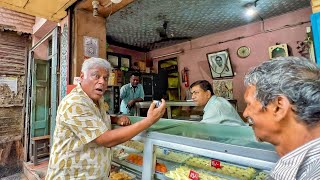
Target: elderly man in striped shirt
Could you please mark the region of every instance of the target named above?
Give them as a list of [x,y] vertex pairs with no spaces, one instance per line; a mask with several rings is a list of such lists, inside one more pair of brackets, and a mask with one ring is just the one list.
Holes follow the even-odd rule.
[[270,60],[264,62],[259,66],[252,69],[246,74],[245,79],[246,91],[244,97],[247,104],[246,108],[243,114],[248,120],[253,129],[258,140],[272,143],[281,158],[271,172],[268,179],[286,180],[297,179],[320,179],[320,67],[304,58],[299,57],[285,57]]

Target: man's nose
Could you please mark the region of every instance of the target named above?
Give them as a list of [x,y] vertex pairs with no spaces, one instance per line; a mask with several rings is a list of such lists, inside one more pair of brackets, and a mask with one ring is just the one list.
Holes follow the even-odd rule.
[[247,109],[246,107],[243,113],[243,117],[246,118],[248,117]]
[[107,82],[104,77],[100,77],[98,83],[99,83],[103,84]]

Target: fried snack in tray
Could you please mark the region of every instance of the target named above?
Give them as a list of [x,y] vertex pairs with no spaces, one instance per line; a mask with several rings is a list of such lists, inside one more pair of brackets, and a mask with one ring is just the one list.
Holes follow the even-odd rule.
[[177,152],[170,150],[160,148],[156,148],[156,154],[157,158],[165,159],[166,160],[175,162],[179,163],[183,163],[184,162],[188,159],[192,157],[192,155],[190,154],[183,153]]
[[129,148],[137,150],[138,152],[142,152],[144,148],[144,143],[139,142],[139,141],[130,140],[128,141],[127,141],[121,144],[122,146],[129,147]]
[[202,158],[198,157],[193,157],[189,159],[185,162],[185,163],[192,166],[200,168],[205,170],[212,171],[217,173],[226,175],[230,176],[243,180],[249,180],[253,178],[256,173],[256,171],[255,169],[250,167],[248,168],[240,167],[235,165],[231,165],[223,162],[220,162],[220,164],[221,168],[216,168],[211,166],[211,159]]
[[[128,161],[134,164],[141,166],[143,165],[143,157],[141,155],[135,154],[129,154],[129,156],[125,159]],[[156,162],[156,171],[163,173],[167,172],[167,168],[165,164]]]
[[256,176],[254,180],[266,180],[267,178],[267,173],[263,172],[259,172],[257,176]]
[[[184,180],[190,180],[189,178],[189,174],[191,169],[189,167],[183,166],[181,166],[172,171],[165,173],[165,177],[166,176],[172,179],[177,180],[177,179]],[[211,175],[207,173],[203,172],[196,172],[199,173],[199,178],[202,180],[224,180],[226,179],[217,176]]]
[[118,171],[120,172],[111,172],[110,175],[110,180],[132,180],[133,178],[126,173],[122,171]]

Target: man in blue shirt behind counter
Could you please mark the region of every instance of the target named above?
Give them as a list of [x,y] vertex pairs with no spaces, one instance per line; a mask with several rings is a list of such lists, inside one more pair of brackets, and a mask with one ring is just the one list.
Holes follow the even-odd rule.
[[192,97],[192,99],[196,105],[201,106],[205,106],[203,110],[204,112],[202,123],[220,124],[227,125],[246,125],[232,105],[225,99],[224,98],[215,96],[211,85],[208,81],[204,80],[200,80],[195,82],[190,86]]
[[135,111],[134,107],[136,102],[140,102],[144,100],[144,93],[143,86],[139,83],[140,81],[140,74],[138,73],[133,73],[130,78],[130,83],[123,85],[120,90],[120,97],[121,101],[120,110],[121,114],[134,115]]

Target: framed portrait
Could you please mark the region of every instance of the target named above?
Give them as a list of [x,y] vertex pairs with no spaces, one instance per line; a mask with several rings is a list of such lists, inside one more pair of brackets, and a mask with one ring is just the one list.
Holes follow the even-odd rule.
[[98,50],[99,52],[99,47],[98,40],[99,42],[98,38],[91,37],[85,36],[84,37],[84,42],[83,40],[84,46],[84,55],[87,57],[98,57],[99,53]]
[[229,79],[225,80],[213,80],[213,87],[214,93],[217,97],[218,96],[228,99],[233,99],[233,81],[232,79]]
[[224,50],[222,51],[210,53],[207,54],[208,64],[209,62],[209,68],[213,79],[218,78],[229,77],[233,77],[234,75],[232,68],[231,62],[229,57],[228,50]]

